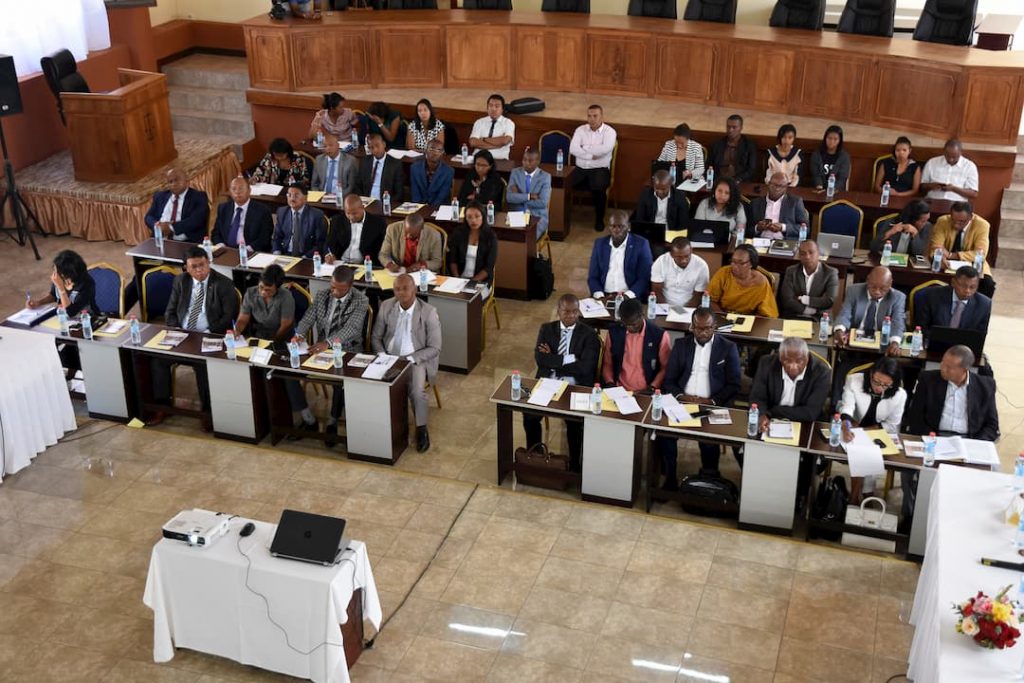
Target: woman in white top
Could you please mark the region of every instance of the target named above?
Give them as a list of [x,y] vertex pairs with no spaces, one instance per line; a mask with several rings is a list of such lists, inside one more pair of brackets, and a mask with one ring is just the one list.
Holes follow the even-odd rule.
[[437,118],[431,103],[428,99],[420,99],[416,106],[416,117],[409,124],[407,134],[406,149],[418,151],[424,153],[429,142],[435,138],[444,144],[444,123]]
[[799,169],[801,161],[801,150],[795,145],[797,133],[795,126],[791,124],[785,124],[778,129],[776,145],[768,149],[768,163],[765,178],[766,183],[770,182],[771,177],[777,173],[782,173],[789,178],[790,186],[795,187],[799,184]]
[[730,234],[744,234],[746,226],[746,214],[741,205],[740,193],[734,178],[718,177],[715,181],[711,194],[702,200],[698,206],[694,218],[698,220],[724,221],[729,223]]
[[[907,395],[901,384],[901,372],[898,360],[890,357],[880,357],[866,372],[847,375],[838,411],[843,419],[843,440],[848,443],[854,439],[851,428],[858,427],[869,429],[882,428],[891,433],[898,432],[902,421]],[[874,489],[874,478],[851,477],[851,504],[859,504],[862,493],[871,493]]]
[[[665,161],[677,164],[677,183],[690,178],[703,178],[705,171],[705,164],[703,151],[700,144],[691,139],[691,130],[685,122],[675,128],[673,132],[673,139],[666,141],[657,161]],[[678,164],[685,162],[682,166]]]

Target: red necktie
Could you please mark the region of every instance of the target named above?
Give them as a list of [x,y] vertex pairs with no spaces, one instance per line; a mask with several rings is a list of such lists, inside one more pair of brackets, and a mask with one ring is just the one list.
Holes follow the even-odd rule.
[[170,222],[173,223],[178,220],[178,206],[179,196],[174,194],[173,198],[172,209],[172,213],[170,218]]

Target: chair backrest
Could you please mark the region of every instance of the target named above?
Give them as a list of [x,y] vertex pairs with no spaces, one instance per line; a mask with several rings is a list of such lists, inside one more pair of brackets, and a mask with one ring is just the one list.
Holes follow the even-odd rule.
[[121,271],[114,266],[105,262],[100,262],[88,266],[88,271],[95,283],[95,299],[100,312],[120,318],[125,316],[124,304],[126,280]]
[[438,9],[437,0],[384,0],[385,5],[389,9]]
[[915,309],[919,304],[922,297],[926,289],[935,286],[945,286],[946,283],[940,280],[934,279],[922,283],[912,288],[908,300],[908,312],[907,329],[912,331],[914,324],[914,313]]
[[619,148],[619,142],[617,138],[614,146],[610,163],[610,176],[608,188],[606,190],[606,194],[610,197],[613,186],[614,187],[616,171],[618,150]]
[[628,7],[628,16],[657,17],[675,20],[677,16],[676,0],[630,0]]
[[46,81],[57,101],[57,107],[62,121],[66,126],[60,94],[64,92],[89,93],[90,89],[83,76],[78,72],[76,60],[71,52],[67,49],[63,49],[44,57],[40,59],[40,65]]
[[457,128],[448,122],[444,122],[444,150],[445,154],[451,156],[460,154],[461,150],[461,143]]
[[688,0],[684,13],[684,20],[693,21],[705,21],[735,24],[737,0]]
[[837,32],[886,37],[892,37],[894,29],[895,5],[895,0],[847,0],[837,26]]
[[882,164],[885,160],[894,158],[894,154],[885,154],[876,158],[873,165],[872,188],[874,188],[877,184],[879,176],[882,172]]
[[770,26],[782,28],[796,28],[821,31],[823,27],[825,7],[825,0],[778,0],[772,12],[769,22]]
[[513,9],[511,0],[464,0],[463,9],[507,10],[510,11]]
[[927,0],[914,31],[913,39],[922,41],[956,45],[968,45],[972,43],[978,0]]
[[296,325],[302,319],[312,302],[312,297],[309,291],[301,285],[292,281],[288,281],[282,286],[290,292],[294,302],[294,320]]
[[863,222],[863,211],[856,205],[846,200],[837,200],[823,206],[819,211],[818,218],[819,233],[848,235],[855,238],[855,245],[860,244],[860,235]]
[[442,241],[442,255],[441,272],[446,274],[448,250],[448,235],[446,230],[435,224],[430,222],[425,222],[424,226],[434,230],[440,234]]
[[233,287],[234,291],[236,295],[236,311],[240,313],[241,309],[243,300],[243,295],[241,291],[240,291],[238,287]]
[[315,157],[311,154],[303,150],[295,150],[297,154],[303,157],[308,161],[309,165],[309,170],[311,174],[315,163]]
[[757,266],[757,270],[763,274],[768,280],[771,284],[774,292],[777,294],[779,283],[779,278],[778,274],[768,270],[762,266]]
[[899,217],[899,213],[890,213],[880,217],[874,222],[871,236],[873,241],[878,234],[880,226],[890,220],[895,219]]
[[590,0],[543,0],[541,11],[548,12],[567,12],[590,13]]
[[847,371],[846,375],[847,377],[851,375],[866,371],[873,366],[873,362],[868,362],[854,367]]
[[170,298],[175,277],[181,272],[180,268],[174,268],[170,266],[161,265],[148,269],[142,273],[140,291],[140,298],[142,321],[147,322],[158,319],[164,316]]
[[560,148],[563,152],[563,157],[566,164],[569,162],[569,149],[571,141],[571,137],[562,131],[558,130],[552,130],[544,133],[539,137],[538,145],[540,152],[540,159],[541,163],[545,163],[552,164],[556,163],[557,152]]

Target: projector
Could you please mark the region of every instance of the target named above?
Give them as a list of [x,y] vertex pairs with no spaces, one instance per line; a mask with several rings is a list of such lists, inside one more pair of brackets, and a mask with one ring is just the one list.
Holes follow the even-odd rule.
[[223,514],[200,509],[193,509],[180,512],[163,526],[162,531],[164,538],[182,541],[191,546],[208,547],[219,537],[227,534],[230,516]]

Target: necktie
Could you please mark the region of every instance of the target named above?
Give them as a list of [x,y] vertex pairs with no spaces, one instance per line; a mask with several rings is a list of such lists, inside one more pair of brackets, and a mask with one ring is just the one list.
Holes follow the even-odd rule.
[[527,173],[525,176],[525,193],[528,197],[530,193],[531,176]]
[[490,123],[490,128],[489,132],[488,137],[494,137],[494,131],[496,123],[496,119],[492,119]]
[[336,159],[328,159],[328,172],[324,188],[324,191],[328,193],[333,193],[335,183],[336,171]]
[[871,298],[863,323],[864,334],[869,336],[874,335],[876,330],[878,302]]
[[334,304],[334,308],[330,319],[330,323],[327,331],[328,335],[337,330],[341,327],[343,306],[340,299],[333,299]]
[[231,223],[231,228],[228,241],[229,246],[236,247],[238,243],[239,232],[241,227],[242,207],[236,207],[235,213]]
[[956,300],[954,306],[954,310],[951,317],[950,324],[950,328],[958,328],[960,325],[965,304],[960,300]]
[[300,213],[297,211],[292,211],[292,230],[291,251],[292,255],[297,255],[301,254],[301,244],[302,246],[301,232]]
[[203,309],[205,297],[205,287],[200,283],[198,290],[194,295],[190,308],[187,322],[186,329],[194,329],[197,325],[200,313]]
[[963,250],[962,244],[963,242],[963,232],[965,232],[961,230],[956,232],[951,250],[954,254]]
[[170,219],[170,222],[175,223],[178,219],[178,214],[179,196],[174,194],[172,204],[172,211]]
[[568,329],[562,329],[561,333],[561,337],[558,349],[558,355],[564,356],[568,353],[571,331]]
[[377,180],[378,172],[380,165],[381,165],[379,160],[375,159],[373,163],[373,172],[371,178],[371,187],[376,184]]

